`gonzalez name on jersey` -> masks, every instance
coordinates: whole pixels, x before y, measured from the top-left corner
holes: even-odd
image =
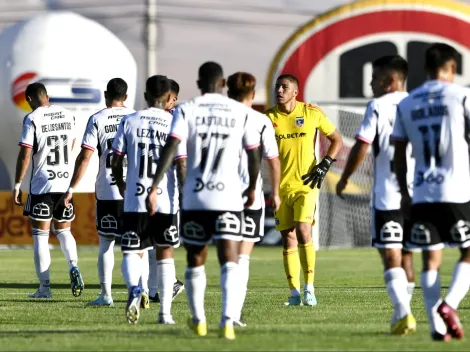
[[[173,118],[171,114],[158,108],[148,108],[127,116],[121,121],[112,146],[113,151],[117,154],[127,155],[128,164],[124,202],[124,211],[146,213],[145,199],[152,184],[161,150],[165,144]],[[156,212],[166,214],[176,214],[179,209],[178,194],[178,187],[175,167],[170,167],[159,186],[158,192],[159,200]],[[180,145],[175,159],[186,157],[185,144]]]
[[[397,106],[404,98],[408,96],[408,92],[393,92],[371,101],[368,105],[365,114],[364,119],[359,128],[355,138],[373,146],[374,158],[374,183],[372,199],[372,206],[378,210],[398,210],[401,206],[401,196],[393,165],[394,148],[390,141],[396,116]],[[407,159],[408,171],[407,175],[410,192],[413,179],[414,161],[411,156],[411,146],[409,146],[407,152]]]
[[[98,149],[99,165],[99,169],[97,177],[95,190],[97,200],[123,200],[118,189],[115,185],[115,181],[112,175],[111,164],[112,154],[112,145],[120,123],[123,117],[136,111],[126,107],[110,107],[101,110],[90,117],[82,141],[82,148],[93,150]],[[127,169],[124,168],[124,175]],[[124,167],[127,165],[124,162]]]
[[[74,128],[75,124],[75,120],[73,116],[69,111],[58,105],[51,105],[49,106],[41,106],[26,116],[23,122],[23,129],[21,139],[18,145],[33,149],[33,161],[32,174],[30,184],[30,193],[35,195],[49,193],[66,193],[73,170],[72,149],[75,138]]]
[[[244,149],[254,149],[259,146],[260,138],[259,132],[253,126],[253,121],[246,106],[220,94],[212,93],[207,93],[179,106],[175,112],[170,134],[181,141],[180,145],[184,143],[189,151],[187,161],[187,175],[183,190],[183,210],[190,210],[229,211],[240,212],[244,209],[242,195],[244,187],[239,176],[240,148],[243,144]]]

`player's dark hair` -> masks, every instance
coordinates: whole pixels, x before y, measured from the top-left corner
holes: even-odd
[[[243,72],[237,72],[229,76],[227,80],[228,94],[229,97],[238,101],[242,101],[249,94],[253,92],[255,88],[256,82],[256,78],[249,73]]]
[[[106,90],[108,97],[112,100],[124,100],[127,94],[128,86],[126,82],[121,78],[113,78],[108,82]]]
[[[174,80],[170,79],[170,83],[171,89],[170,87],[171,92],[175,93],[177,95],[179,94],[180,88],[178,83]]]
[[[298,88],[299,86],[299,81],[296,77],[291,74],[281,74],[277,79],[277,81],[280,80],[286,79],[292,83],[296,84]]]
[[[28,85],[25,91],[25,97],[30,97],[34,99],[39,99],[40,96],[45,96],[47,95],[47,91],[45,87],[42,83],[36,82],[35,82]]]
[[[425,59],[425,68],[427,72],[431,73],[435,72],[451,60],[457,61],[458,57],[458,53],[456,49],[448,44],[442,43],[434,43],[426,50]]]
[[[387,55],[381,57],[377,59],[373,62],[373,67],[379,69],[398,73],[402,76],[403,80],[406,80],[408,73],[408,64],[405,59],[398,55]]]
[[[223,78],[223,71],[222,66],[215,62],[206,62],[200,66],[198,73],[199,79],[201,82],[207,85],[215,84],[218,80]]]
[[[158,100],[160,98],[170,91],[171,87],[170,80],[166,76],[160,75],[155,75],[148,78],[146,82],[146,92],[149,98],[153,98]]]

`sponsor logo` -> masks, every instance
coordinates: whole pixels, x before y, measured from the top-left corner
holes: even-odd
[[[425,51],[431,43],[439,41],[453,45],[458,50],[458,59],[456,83],[470,84],[470,36],[460,35],[470,31],[470,6],[464,3],[446,0],[420,3],[409,0],[391,0],[387,2],[376,0],[354,2],[354,6],[346,5],[335,9],[313,19],[300,28],[284,43],[272,62],[267,78],[268,106],[275,104],[274,84],[276,79],[280,74],[291,73],[299,79],[300,84],[298,100],[322,102],[351,98],[359,99],[369,98],[373,95],[369,85],[372,69],[372,62],[380,56],[398,54],[407,59],[410,69],[407,85],[408,90],[414,89],[426,79],[423,61]]]
[[[307,133],[301,132],[303,133],[296,133],[284,134],[276,135],[275,137],[277,141],[284,139],[288,139],[303,138],[307,136]]]

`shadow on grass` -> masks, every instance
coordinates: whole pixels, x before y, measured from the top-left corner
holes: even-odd
[[[76,329],[71,329],[69,330],[25,330],[21,331],[13,330],[4,330],[0,331],[0,337],[5,336],[28,336],[36,334],[44,335],[69,334],[98,334],[100,335],[104,333],[135,336],[138,335],[146,335],[158,333],[164,335],[173,335],[184,336],[187,331],[186,329],[166,330],[135,330],[131,329],[127,330],[121,330],[111,329],[107,330],[99,329],[86,329],[82,330]]]
[[[4,288],[6,289],[10,288],[11,289],[37,289],[39,285],[38,283],[0,283],[0,289]],[[51,289],[70,289],[70,284],[56,284],[52,283],[51,285]],[[100,290],[101,286],[98,284],[86,284],[85,282],[85,288],[86,290],[91,289],[96,289]],[[122,289],[127,290],[125,284],[113,284],[113,289]]]

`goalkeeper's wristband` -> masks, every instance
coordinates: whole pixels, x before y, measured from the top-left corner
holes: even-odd
[[[325,156],[322,161],[324,161],[329,165],[327,166],[331,166],[332,163],[336,161],[336,159],[332,159],[331,157],[327,156]]]

